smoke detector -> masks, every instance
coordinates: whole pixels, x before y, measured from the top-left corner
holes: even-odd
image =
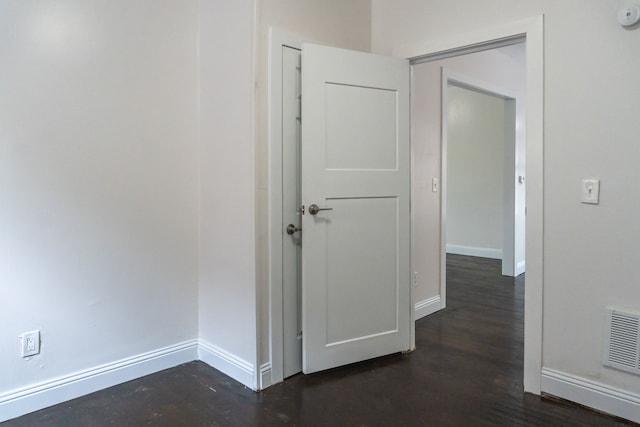
[[[640,19],[640,6],[634,5],[629,5],[621,7],[618,13],[617,17],[619,23],[624,27],[629,27],[635,25]]]

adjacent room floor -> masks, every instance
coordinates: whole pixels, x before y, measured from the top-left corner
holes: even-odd
[[[416,322],[416,351],[409,354],[398,354],[309,376],[298,375],[257,394],[199,361],[193,362],[95,393],[1,424],[5,426],[137,426],[141,425],[204,426],[298,425],[303,426],[463,426],[497,425],[556,426],[616,426],[633,424],[579,407],[522,393],[524,275],[516,279],[500,276],[500,261],[453,255],[448,255],[448,308]]]

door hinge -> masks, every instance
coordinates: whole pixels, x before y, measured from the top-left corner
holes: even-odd
[[[305,205],[303,205],[298,209],[298,213],[302,215],[306,214],[305,213]]]

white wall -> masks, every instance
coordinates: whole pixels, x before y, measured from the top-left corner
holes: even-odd
[[[431,192],[431,178],[441,176],[441,115],[442,69],[454,76],[485,85],[501,92],[512,94],[517,98],[516,109],[516,143],[519,147],[515,174],[525,175],[525,90],[524,45],[513,45],[507,47],[413,65],[412,120],[413,131],[412,140],[412,163],[413,184],[412,206],[414,218],[413,229],[414,244],[413,263],[417,276],[417,285],[414,291],[414,301],[419,304],[439,296],[441,279],[440,238],[440,226],[441,192]],[[516,186],[516,233],[524,235],[524,199],[525,185]],[[514,247],[515,259],[524,259],[524,238]]]
[[[503,243],[503,219],[504,178],[505,148],[505,99],[453,85],[449,85],[447,89],[448,108],[447,115],[447,139],[446,236],[447,252],[455,253],[473,250],[480,256],[502,259]]]
[[[254,1],[201,0],[199,14],[200,38],[199,44],[200,102],[199,120],[200,138],[199,164],[200,172],[200,262],[199,317],[200,338],[211,351],[201,355],[205,361],[251,387],[255,387],[257,326],[256,321],[255,190],[253,111],[254,107]],[[265,216],[266,210],[259,212]]]
[[[257,137],[256,158],[256,203],[263,208],[261,215],[256,216],[257,231],[258,275],[258,284],[260,321],[261,363],[269,364],[269,293],[268,282],[269,278],[268,239],[269,225],[267,211],[269,190],[268,185],[268,80],[268,36],[270,27],[298,35],[315,43],[362,51],[369,51],[371,40],[371,5],[369,0],[353,0],[346,2],[339,0],[310,0],[301,2],[296,0],[260,0],[258,28],[259,33],[256,104]]]
[[[257,264],[255,224],[267,215],[255,215],[255,197],[266,199],[266,156],[256,170],[254,140],[255,1],[149,1],[88,4],[71,1],[4,2],[0,9],[3,43],[0,48],[1,108],[0,138],[3,207],[0,219],[3,283],[10,284],[0,309],[0,397],[11,395],[13,389],[32,385],[199,337],[201,359],[252,387],[257,383],[256,265],[267,265],[264,256]],[[362,0],[344,9],[340,2],[317,2],[300,7],[298,2],[265,3],[261,29],[259,123],[266,123],[266,21],[334,45],[366,50],[370,42],[370,2]],[[17,357],[17,334],[32,329],[42,329],[42,354],[27,361]],[[259,136],[261,152],[266,153],[266,124]],[[34,308],[26,316],[19,301],[30,301]],[[266,293],[267,280],[262,280],[260,289]]]
[[[87,2],[79,0],[7,0],[0,4],[0,217],[0,395],[111,362],[197,338],[197,197],[196,118],[197,114],[196,1],[156,0]],[[18,334],[34,329],[42,330],[41,354],[27,360],[18,356]]]
[[[640,40],[638,28],[629,30],[621,28],[616,21],[616,9],[624,3],[620,0],[525,0],[518,2],[497,0],[451,2],[407,0],[392,3],[379,0],[373,0],[372,49],[377,52],[390,53],[395,46],[437,39],[458,33],[465,33],[544,13],[545,18],[544,99],[544,305],[543,366],[588,384],[601,384],[621,390],[639,402],[640,377],[603,367],[601,363],[603,344],[603,310],[608,303],[640,309],[640,291],[637,268],[640,258],[637,242],[640,230],[637,214],[640,208],[640,186],[633,184],[640,179],[640,155],[636,125],[640,108],[640,87],[635,83],[640,72]],[[580,204],[580,179],[592,176],[601,177],[601,203],[597,207]]]
[[[544,367],[635,394],[640,390],[639,377],[601,367],[604,305],[617,303],[640,310],[637,279],[640,196],[636,127],[640,90],[634,83],[640,70],[638,29],[622,30],[614,19],[621,0],[491,0],[452,2],[413,0],[340,2],[259,1],[257,90],[254,103],[254,1],[178,0],[87,2],[75,0],[8,1],[0,4],[0,200],[0,275],[4,293],[0,303],[0,394],[88,368],[195,338],[198,332],[213,355],[229,356],[255,378],[258,342],[264,339],[267,273],[266,215],[254,206],[267,200],[266,30],[272,24],[331,45],[390,54],[395,46],[434,39],[545,13],[545,30]],[[42,330],[42,354],[27,361],[17,357],[17,334],[30,329]],[[588,207],[579,203],[579,180],[586,175],[602,177],[601,205]],[[256,276],[262,317],[256,318]],[[254,110],[257,129],[256,147],[253,138]],[[25,315],[24,301],[32,307]]]

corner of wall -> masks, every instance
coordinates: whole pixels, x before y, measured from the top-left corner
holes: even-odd
[[[196,360],[198,355],[198,341],[190,340],[181,343],[81,371],[19,389],[0,394],[0,423],[17,417],[91,393],[186,363]]]
[[[249,388],[253,390],[257,390],[254,376],[255,374],[255,365],[204,340],[200,339],[198,342],[198,359],[207,364],[213,368],[218,370]]]

